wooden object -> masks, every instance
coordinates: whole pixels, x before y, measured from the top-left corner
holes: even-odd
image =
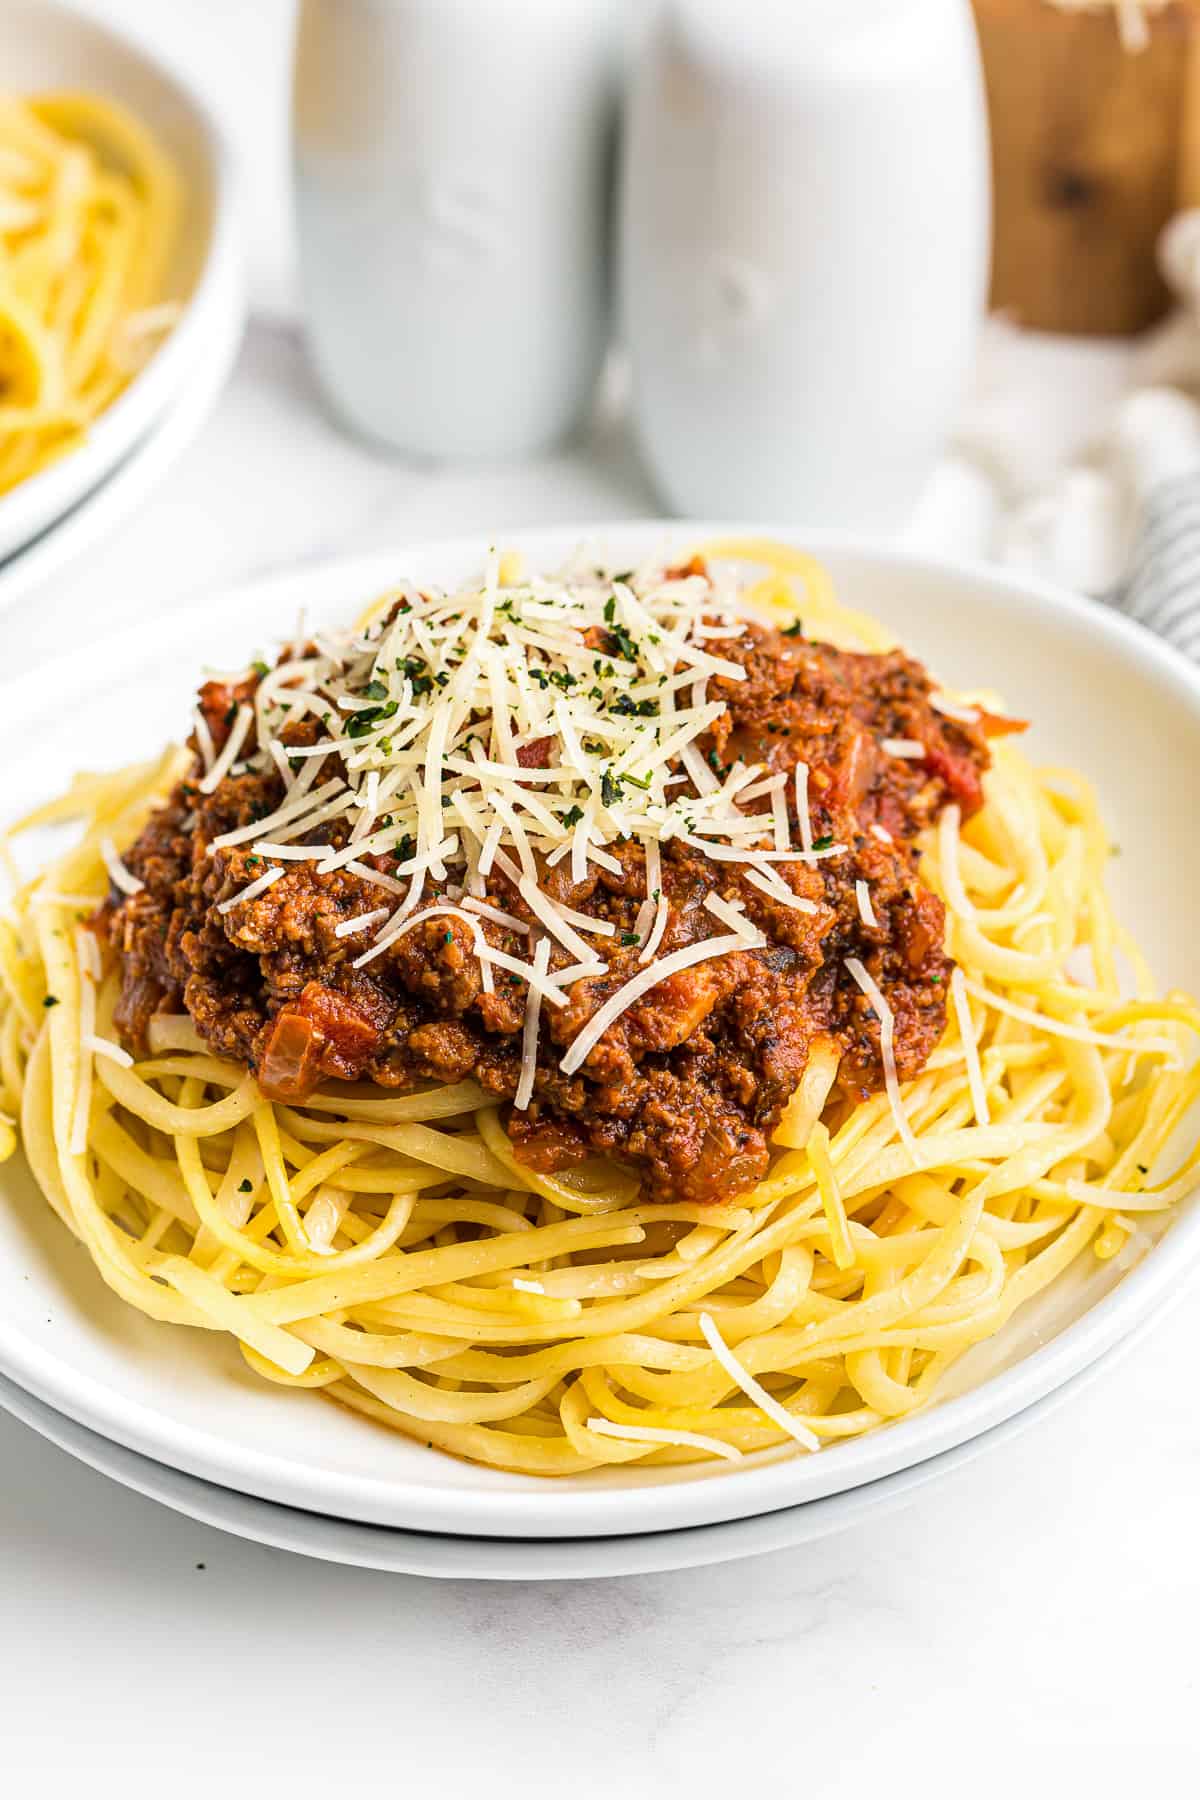
[[[1154,259],[1158,234],[1183,200],[1200,199],[1200,17],[1187,0],[1147,14],[1148,42],[1140,52],[1124,48],[1112,12],[1061,12],[1041,0],[973,0],[986,74],[992,139],[995,216],[992,303],[1029,328],[1085,334],[1126,334],[1142,330],[1166,311],[1170,300]]]

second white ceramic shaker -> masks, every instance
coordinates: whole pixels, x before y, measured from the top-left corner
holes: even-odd
[[[586,408],[604,351],[608,320],[607,262],[612,140],[616,120],[618,42],[607,0],[305,0],[297,26],[294,104],[294,182],[302,285],[309,341],[318,377],[334,410],[358,431],[401,450],[440,457],[481,457],[532,452],[568,433]]]
[[[622,312],[632,363],[636,421],[648,465],[665,499],[678,512],[892,531],[904,522],[938,455],[963,396],[985,299],[990,223],[986,118],[970,0],[668,0],[637,75],[621,183]]]

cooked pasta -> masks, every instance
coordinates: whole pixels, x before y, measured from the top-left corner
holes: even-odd
[[[173,169],[144,126],[114,102],[85,94],[50,93],[0,99],[0,493],[6,492],[79,444],[98,415],[121,393],[176,317],[177,306],[164,298],[163,286],[176,229],[177,185]]]
[[[498,1097],[470,1076],[396,1093],[373,1080],[323,1081],[291,1099],[268,1098],[245,1062],[215,1052],[186,1010],[157,1011],[141,1049],[114,1018],[122,1003],[120,959],[87,922],[144,889],[130,847],[197,765],[198,750],[179,750],[111,775],[88,774],[12,830],[80,820],[79,841],[18,890],[0,936],[0,1065],[5,1103],[42,1191],[118,1295],[154,1319],[229,1335],[264,1380],[309,1389],[431,1447],[521,1474],[563,1476],[616,1464],[729,1463],[782,1445],[805,1455],[909,1414],[934,1398],[949,1368],[1082,1258],[1113,1258],[1200,1179],[1194,1125],[1174,1151],[1200,1092],[1195,1001],[1157,987],[1138,948],[1114,919],[1104,889],[1110,849],[1094,794],[1075,771],[1034,767],[1010,740],[996,742],[977,811],[946,803],[919,841],[921,881],[944,901],[951,975],[943,1032],[916,1075],[855,1093],[844,1084],[846,1044],[818,1037],[775,1128],[768,1166],[748,1185],[710,1197],[655,1196],[625,1155],[542,1172],[524,1156]],[[710,561],[761,566],[745,603],[790,620],[800,604],[807,641],[882,652],[887,634],[839,606],[821,569],[780,545],[710,545]],[[892,1005],[864,961],[846,1000],[880,1037]],[[808,806],[797,801],[774,842],[812,837]],[[975,718],[987,697],[939,695],[947,717]],[[554,962],[522,964],[552,992]],[[851,882],[847,917],[871,939]],[[528,988],[535,1038],[546,1025]]]

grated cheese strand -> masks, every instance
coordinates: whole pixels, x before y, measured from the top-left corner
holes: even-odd
[[[935,691],[928,695],[930,705],[945,716],[960,722],[969,723],[977,723],[981,716],[979,709],[969,705],[953,702],[943,693]]]
[[[586,1429],[602,1436],[634,1442],[670,1445],[701,1450],[730,1461],[741,1460],[741,1453],[737,1448],[718,1439],[684,1430],[640,1426],[615,1422],[601,1417],[591,1417],[586,1422]]]
[[[814,837],[808,765],[778,775],[762,763],[725,768],[704,749],[727,704],[708,696],[711,676],[745,682],[746,667],[721,651],[747,629],[739,586],[718,575],[671,576],[652,561],[618,581],[578,560],[559,576],[524,576],[513,559],[490,553],[482,581],[455,590],[399,588],[348,631],[304,632],[237,711],[219,754],[201,714],[195,732],[207,794],[235,767],[268,774],[282,782],[282,799],[270,815],[214,839],[214,853],[249,845],[270,867],[256,880],[219,904],[223,914],[262,893],[291,867],[308,863],[320,877],[345,868],[396,901],[340,921],[337,937],[377,930],[352,967],[366,967],[424,918],[456,916],[470,927],[485,989],[494,991],[494,971],[506,970],[528,985],[525,1026],[535,1030],[542,1005],[566,1006],[566,986],[608,969],[597,945],[618,935],[613,923],[573,909],[547,892],[540,871],[561,865],[582,886],[598,871],[628,877],[624,843],[641,849],[646,881],[631,937],[641,944],[637,969],[576,1034],[560,1065],[573,1074],[624,1011],[666,978],[703,961],[765,945],[744,907],[713,893],[706,904],[729,932],[663,955],[671,911],[663,893],[663,845],[676,839],[718,866],[736,864],[750,884],[779,904],[812,917],[819,906],[792,892],[773,864],[814,865],[846,854],[846,845]],[[482,929],[484,919],[537,945],[530,961],[496,949]],[[512,882],[538,929],[515,917],[503,904],[503,882]],[[885,752],[918,758],[926,753],[914,740],[884,739]],[[865,884],[858,883],[859,914],[869,929],[876,918]],[[302,720],[316,743],[287,743]],[[551,969],[558,950],[572,960],[568,969]],[[885,1073],[891,1042],[883,1019]]]
[[[273,865],[261,876],[225,900],[219,903],[216,910],[221,915],[225,915],[241,904],[257,897],[285,874],[285,868],[280,865]]]
[[[722,1336],[710,1314],[702,1313],[699,1319],[700,1330],[717,1360],[735,1385],[770,1419],[799,1444],[813,1452],[821,1449],[820,1439],[785,1407],[765,1390],[738,1359]]]
[[[391,917],[391,909],[385,907],[353,916],[336,925],[334,934],[337,939],[353,935],[375,924],[381,923]]]
[[[753,939],[743,934],[732,934],[691,944],[644,969],[623,985],[593,1016],[575,1037],[560,1065],[565,1074],[576,1073],[608,1027],[644,994],[672,975],[699,963],[733,951],[762,946],[766,940],[756,931]]]
[[[201,792],[211,794],[233,765],[247,737],[254,718],[254,709],[242,702],[238,707],[235,719],[225,744],[206,774],[198,784]]]
[[[870,929],[879,929],[879,922],[873,907],[867,882],[858,878],[855,882],[856,903],[860,917],[864,925]]]
[[[845,967],[867,998],[875,1012],[880,1024],[880,1045],[887,1095],[900,1138],[915,1163],[918,1159],[917,1144],[903,1106],[894,1052],[894,1013],[874,980],[859,958],[846,958]]]
[[[122,892],[128,896],[133,896],[143,891],[145,884],[130,871],[119,855],[111,838],[106,836],[101,839],[99,847],[101,858],[113,884]]]
[[[782,882],[773,880],[765,871],[751,869],[746,872],[745,879],[773,900],[796,911],[810,916],[818,913],[819,909],[816,903],[801,896],[797,896]]]
[[[794,777],[795,794],[801,842],[804,852],[812,852],[814,837],[811,820],[808,792],[810,770],[806,762],[801,761],[795,766]]]
[[[532,1095],[536,1069],[539,1024],[542,996],[537,987],[531,984],[528,989],[522,1041],[522,1064],[513,1104],[518,1111],[526,1110]],[[550,944],[548,937],[542,937],[534,950],[534,969],[538,976],[545,977],[549,966]]]
[[[669,917],[669,902],[664,894],[657,903],[650,934],[639,956],[638,961],[640,965],[650,964],[656,955],[665,932]]]

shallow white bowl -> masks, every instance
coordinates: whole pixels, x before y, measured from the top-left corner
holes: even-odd
[[[0,10],[0,66],[4,91],[17,94],[46,89],[76,89],[111,97],[127,107],[153,132],[179,172],[182,204],[178,239],[164,286],[163,298],[183,302],[182,315],[140,373],[93,424],[84,443],[0,498],[0,557],[11,554],[48,529],[111,472],[174,401],[182,385],[242,307],[238,214],[233,163],[228,147],[202,100],[168,69],[118,31],[55,0],[8,0]]]
[[[117,466],[45,532],[0,562],[0,612],[8,609],[115,532],[146,500],[201,431],[218,403],[237,358],[244,323],[240,306],[228,313],[206,343],[204,356],[187,372],[172,402]]]
[[[138,1452],[226,1487],[314,1512],[428,1531],[531,1538],[639,1533],[751,1517],[874,1482],[966,1442],[1050,1394],[1163,1307],[1200,1255],[1200,1208],[1185,1203],[1158,1245],[1134,1268],[1087,1258],[957,1367],[938,1405],[861,1439],[807,1457],[768,1452],[732,1469],[615,1470],[557,1483],[516,1477],[454,1461],[301,1392],[275,1389],[252,1375],[234,1348],[210,1335],[153,1324],[112,1296],[15,1159],[0,1170],[0,1371],[60,1412]],[[1123,852],[1111,869],[1117,904],[1167,982],[1200,991],[1200,938],[1193,921],[1200,855],[1195,829],[1194,771],[1200,764],[1200,673],[1118,615],[1020,578],[808,533],[802,541],[825,560],[848,604],[879,614],[952,686],[993,685],[1017,713],[1035,720],[1028,747],[1036,759],[1077,764],[1096,781]],[[73,771],[143,756],[183,731],[200,666],[232,667],[293,630],[300,606],[311,620],[343,618],[400,577],[455,583],[480,569],[485,543],[480,539],[307,568],[159,619],[55,670],[0,691],[0,759],[7,772],[4,808],[10,816],[65,786]],[[660,547],[688,547],[730,526],[630,524],[505,535],[534,565],[553,566],[584,540],[627,563]]]

